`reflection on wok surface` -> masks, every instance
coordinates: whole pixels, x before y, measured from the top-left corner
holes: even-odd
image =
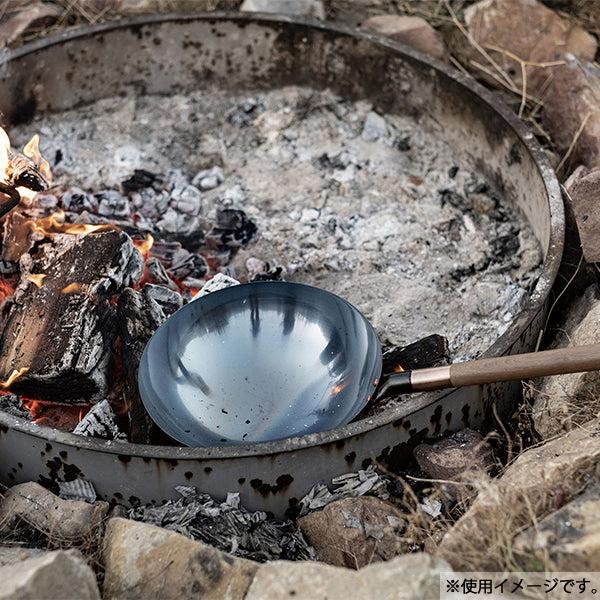
[[[280,282],[258,282],[224,289],[192,302],[181,309],[157,330],[144,351],[139,371],[139,389],[146,408],[157,424],[172,437],[188,446],[215,446],[268,441],[331,429],[348,422],[359,413],[372,393],[381,369],[381,350],[375,332],[367,320],[350,304],[331,293],[305,285]]]

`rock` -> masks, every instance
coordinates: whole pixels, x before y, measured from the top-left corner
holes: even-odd
[[[524,561],[524,566],[536,571],[541,566],[547,566],[550,571],[597,571],[600,566],[600,523],[597,518],[600,510],[600,488],[596,485],[588,489],[578,497],[521,534],[515,539],[514,548]]]
[[[546,378],[535,384],[533,396],[534,400],[532,414],[535,428],[542,437],[546,439],[570,430],[575,426],[586,423],[600,411],[600,371],[567,374]],[[600,300],[597,299],[593,288],[589,288],[583,296],[572,308],[572,318],[565,323],[563,327],[567,335],[567,347],[600,343]]]
[[[573,165],[582,164],[590,168],[600,167],[600,69],[592,63],[581,62],[573,56],[567,55],[564,64],[553,68],[552,77],[542,100],[544,107],[542,115],[542,122],[562,156],[570,151],[568,163]]]
[[[405,528],[404,514],[392,504],[375,497],[364,496],[355,498],[347,498],[329,504],[321,511],[311,513],[299,519],[298,524],[307,539],[317,552],[319,560],[332,565],[359,569],[373,562],[388,560],[402,553],[405,548],[400,537]]]
[[[413,452],[418,464],[428,477],[439,480],[458,480],[465,472],[473,470],[488,471],[493,465],[493,456],[491,447],[479,433],[470,429],[466,429],[452,434],[447,438],[430,444],[426,443],[418,445]],[[455,486],[446,484],[442,487],[454,498],[458,495],[459,489]]]
[[[439,572],[451,572],[451,567],[444,561],[423,553],[415,553],[401,556],[387,562],[380,562],[356,571],[335,567],[314,562],[295,562],[277,561],[266,564],[259,569],[249,590],[245,600],[279,600],[283,598],[292,598],[296,600],[346,600],[374,598],[378,600],[427,600],[439,597]]]
[[[600,238],[597,234],[600,228],[600,207],[598,202],[600,186],[600,168],[595,168],[589,172],[582,166],[576,170],[565,184],[570,199],[578,230],[585,260],[590,263],[600,262]],[[575,176],[570,184],[573,175]]]
[[[179,534],[162,528],[121,518],[112,518],[108,523],[104,542],[103,553],[105,569],[104,599],[133,600],[144,600],[148,598],[159,598],[163,600],[198,597],[209,600],[234,600],[243,598],[258,567],[256,563],[231,556],[203,543],[194,541]]]
[[[367,141],[374,141],[386,135],[387,131],[387,127],[385,119],[375,112],[372,111],[367,114],[363,128],[362,134],[362,138]]]
[[[438,549],[438,555],[447,560],[456,570],[504,570],[504,556],[515,536],[525,528],[534,524],[533,520],[561,507],[570,497],[595,472],[600,456],[600,423],[595,420],[558,438],[524,452],[507,468],[503,476],[497,480],[484,482],[478,496],[469,509],[445,535]]]
[[[34,548],[29,548],[18,546],[0,546],[0,567],[16,564],[28,559],[39,556],[45,553],[43,550]]]
[[[523,61],[538,63],[554,62],[560,60],[569,52],[586,60],[594,60],[597,44],[596,39],[579,26],[564,19],[537,0],[482,0],[465,9],[464,16],[468,31],[472,37],[481,47],[486,48],[495,63],[499,65],[518,90],[522,88],[521,64],[509,55],[517,56]],[[530,94],[536,94],[556,67],[527,66],[527,89]],[[463,51],[468,64],[472,59],[486,66],[498,76],[502,77],[496,68],[470,44],[463,35]],[[495,85],[499,84],[492,77],[482,72],[482,76]]]
[[[44,598],[77,598],[77,600],[101,600],[95,576],[92,570],[85,562],[78,551],[63,551],[47,552],[39,556],[27,559],[15,565],[4,566],[0,567],[0,600],[32,600]]]
[[[313,17],[321,19],[325,19],[325,10],[323,4],[320,0],[244,0],[240,8],[241,12],[261,12],[297,15]]]
[[[426,21],[420,17],[412,16],[386,15],[380,15],[369,18],[361,24],[361,28],[382,35],[389,37],[415,49],[441,60],[447,60],[447,52],[443,41],[439,33]]]
[[[29,482],[14,486],[8,490],[0,506],[0,523],[2,528],[13,528],[21,519],[36,528],[44,532],[49,536],[64,541],[77,542],[94,534],[109,510],[106,502],[91,504],[81,501],[63,500],[36,483]]]

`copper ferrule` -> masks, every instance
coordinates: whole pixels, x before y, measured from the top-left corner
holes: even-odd
[[[431,368],[418,369],[411,372],[411,385],[414,390],[431,390],[452,387],[452,383],[450,377],[450,366],[443,366]]]

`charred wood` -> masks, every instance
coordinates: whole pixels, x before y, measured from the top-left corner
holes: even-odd
[[[67,235],[55,235],[53,242],[40,246],[20,280],[12,301],[0,339],[0,380],[7,380],[15,371],[23,373],[11,386],[11,391],[38,399],[73,404],[99,401],[107,396],[113,360],[113,351],[116,334],[114,311],[110,301],[112,295],[141,276],[142,257],[125,233],[110,230],[81,236]]]
[[[383,366],[382,371],[384,375],[392,374],[399,366],[404,370],[434,367],[448,364],[450,360],[450,354],[447,339],[443,336],[437,334],[433,334],[405,346],[394,347],[387,350],[383,353]]]

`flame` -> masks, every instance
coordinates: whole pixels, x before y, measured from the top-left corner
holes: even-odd
[[[72,224],[64,222],[65,218],[65,214],[63,210],[58,210],[51,215],[32,222],[32,230],[43,235],[47,235],[57,233],[63,233],[77,235],[86,235],[98,231],[103,231],[113,229],[117,229],[116,225],[108,224],[101,224],[97,225],[78,223]]]
[[[45,274],[30,274],[26,276],[26,279],[31,282],[39,288],[41,288],[43,284],[43,280],[48,276]]]
[[[154,239],[152,235],[148,233],[145,240],[134,240],[134,245],[140,252],[144,258],[147,258],[150,253],[152,247],[154,243]]]
[[[7,389],[18,379],[30,370],[28,367],[23,367],[13,371],[6,381],[0,381],[0,388]]]
[[[35,134],[23,149],[23,154],[33,160],[41,173],[51,186],[53,177],[51,171],[49,163],[41,154],[39,147],[39,135]]]
[[[78,283],[72,283],[64,287],[61,291],[61,293],[66,294],[74,293],[79,292],[82,290],[82,285]]]
[[[393,371],[393,372],[398,373],[406,372],[405,371],[405,369],[399,364],[398,364],[394,366]]]

